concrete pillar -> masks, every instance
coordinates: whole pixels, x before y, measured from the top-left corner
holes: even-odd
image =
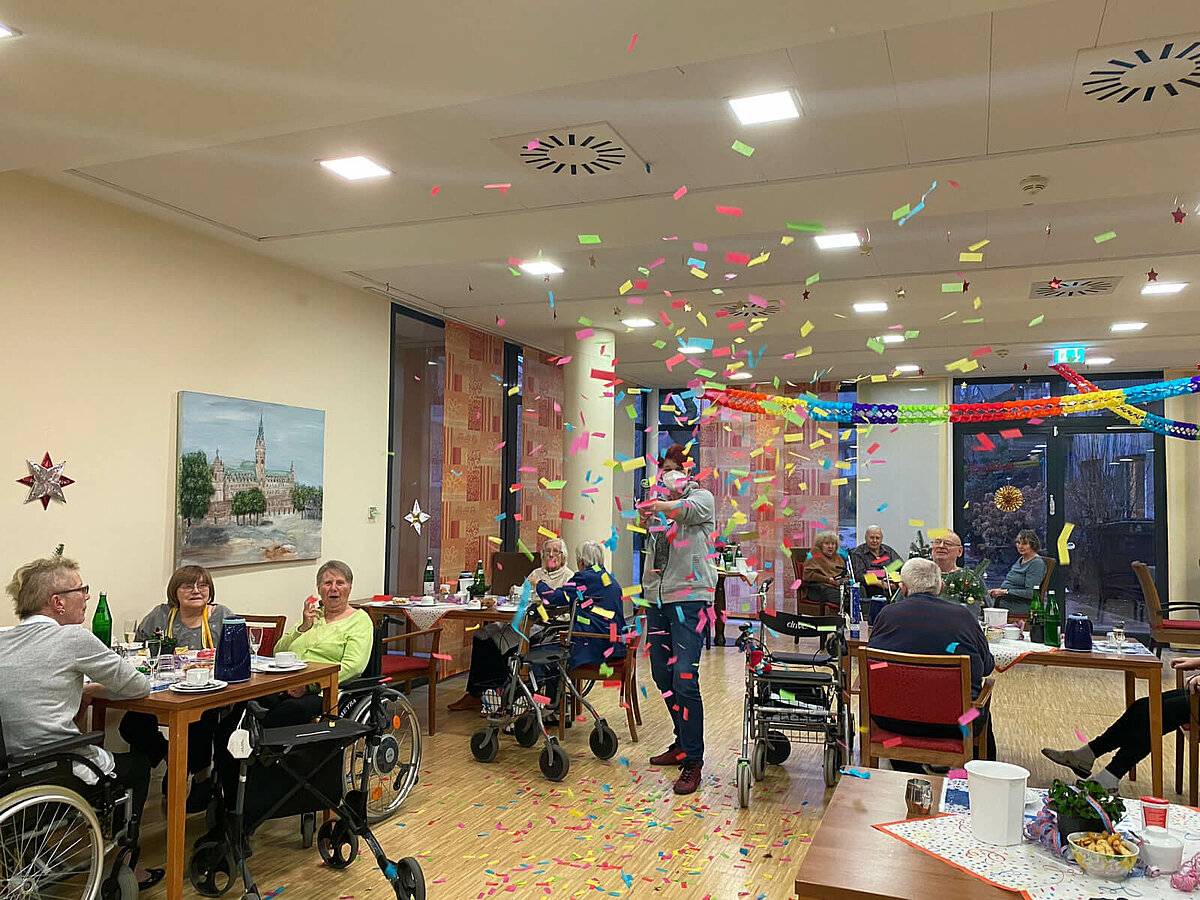
[[[575,513],[575,519],[562,521],[562,534],[573,558],[577,546],[584,540],[593,540],[603,543],[611,534],[614,480],[612,471],[605,463],[613,458],[614,409],[612,385],[592,373],[614,372],[614,336],[609,330],[596,329],[591,336],[581,339],[572,334],[567,339],[564,355],[572,357],[564,369],[564,396],[562,404],[564,427],[564,477],[567,483],[563,491],[563,510]],[[580,492],[595,489],[585,494]]]

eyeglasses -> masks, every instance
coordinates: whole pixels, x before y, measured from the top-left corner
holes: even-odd
[[[962,547],[962,543],[956,543],[943,539],[936,539],[931,542],[931,546],[942,546],[954,548],[957,547]]]
[[[55,591],[55,594],[61,596],[72,593],[80,592],[86,595],[90,593],[89,585],[85,584],[80,586],[68,589]]]
[[[202,582],[197,582],[190,584],[181,584],[178,589],[196,590],[202,593],[207,593],[211,590],[209,584]]]

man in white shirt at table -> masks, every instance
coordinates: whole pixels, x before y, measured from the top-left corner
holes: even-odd
[[[95,696],[105,695],[110,699],[128,699],[146,696],[151,692],[152,682],[81,625],[85,619],[89,592],[74,561],[60,557],[36,560],[19,568],[7,588],[21,624],[0,634],[0,714],[7,751],[16,754],[33,752],[46,745],[81,734],[75,720]],[[90,745],[73,752],[89,757],[101,771],[112,774],[133,793],[133,814],[140,818],[147,794],[150,774],[149,760],[141,753],[111,754],[100,746]],[[152,887],[164,878],[165,870],[139,868],[134,872],[142,890]],[[95,772],[79,763],[75,772],[84,782],[95,783]],[[92,683],[84,685],[85,675]]]

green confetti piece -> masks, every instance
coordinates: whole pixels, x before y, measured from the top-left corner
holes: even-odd
[[[567,484],[567,480],[556,480],[554,481],[549,481],[545,484],[546,490],[562,490]]]
[[[631,420],[636,420],[637,416],[636,408],[632,405],[625,406],[625,408],[628,415]]]
[[[905,330],[905,340],[911,340],[916,339],[920,334],[919,330]]]
[[[590,318],[583,316],[579,316],[578,323],[586,327],[590,327],[594,324]]]
[[[748,158],[752,156],[755,152],[754,148],[744,143],[739,140],[735,140],[732,145],[731,149]]]
[[[953,283],[941,283],[941,292],[946,293],[961,293],[963,290],[963,282],[955,282]]]
[[[962,324],[976,324],[981,323],[985,320],[982,318],[972,318],[970,319],[964,319]]]
[[[881,355],[885,352],[885,346],[882,341],[877,338],[871,338],[866,341],[866,346],[870,349]]]
[[[939,321],[943,321],[956,315],[959,311],[955,310],[951,312],[941,317],[940,317]]]
[[[1044,315],[1038,315],[1028,323],[1028,327],[1031,327],[1042,324],[1044,320]]]
[[[715,377],[716,373],[714,370],[706,369],[697,369],[696,372],[697,376],[704,378],[710,378]]]
[[[656,340],[652,345],[657,349],[663,349],[666,345],[665,341],[660,340]]]
[[[815,273],[807,278],[805,282],[806,286],[810,286],[815,283],[817,283],[820,279],[819,273]]]
[[[510,266],[509,269],[510,273],[514,276],[520,277],[522,273],[518,269],[514,267]]]
[[[906,204],[892,211],[892,220],[895,221],[909,214],[911,210],[910,204]]]
[[[793,231],[819,233],[824,231],[824,227],[822,223],[818,222],[810,222],[799,221],[795,222],[790,222],[786,223],[786,228]]]
[[[581,234],[578,237],[578,241],[580,245],[589,244],[601,244],[602,242],[599,235]]]
[[[642,274],[648,276],[650,275],[650,270],[645,267],[638,267],[637,271]]]
[[[1109,231],[1102,234],[1095,235],[1092,240],[1097,244],[1101,244],[1116,238],[1117,236],[1116,231]]]

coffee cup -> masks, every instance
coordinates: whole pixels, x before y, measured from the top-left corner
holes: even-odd
[[[211,680],[210,671],[207,667],[200,666],[196,666],[185,670],[185,683],[190,686],[201,686],[207,684]]]
[[[296,652],[286,651],[275,652],[274,658],[275,664],[286,666],[294,665],[299,661]]]

